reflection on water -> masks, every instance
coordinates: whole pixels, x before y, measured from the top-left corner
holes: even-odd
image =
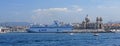
[[[71,35],[70,33],[9,33],[5,34],[0,34],[0,46],[120,46],[119,42],[120,44],[120,33],[99,33],[99,36],[95,36],[91,33],[76,33]]]

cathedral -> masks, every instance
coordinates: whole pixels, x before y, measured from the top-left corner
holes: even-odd
[[[80,23],[78,29],[103,29],[104,27],[102,21],[103,21],[102,17],[96,17],[96,22],[91,22],[89,16],[87,15],[84,20],[83,20],[81,24]]]

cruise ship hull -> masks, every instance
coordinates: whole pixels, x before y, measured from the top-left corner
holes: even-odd
[[[68,32],[72,32],[73,31],[72,27],[32,27],[28,29],[27,28],[27,32],[34,33],[57,33]]]

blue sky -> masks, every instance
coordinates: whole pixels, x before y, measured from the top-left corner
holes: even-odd
[[[87,14],[88,14],[92,22],[94,22],[96,17],[99,16],[99,17],[103,17],[103,21],[104,20],[103,22],[113,21],[120,21],[119,17],[120,15],[120,1],[118,0],[0,0],[0,22],[29,22],[44,23],[52,23],[53,20],[57,20],[62,21],[68,23],[81,22]]]

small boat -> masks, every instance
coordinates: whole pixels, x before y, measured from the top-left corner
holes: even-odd
[[[94,33],[94,36],[98,36],[99,34],[98,33]]]
[[[74,35],[74,33],[70,33],[70,35]]]

